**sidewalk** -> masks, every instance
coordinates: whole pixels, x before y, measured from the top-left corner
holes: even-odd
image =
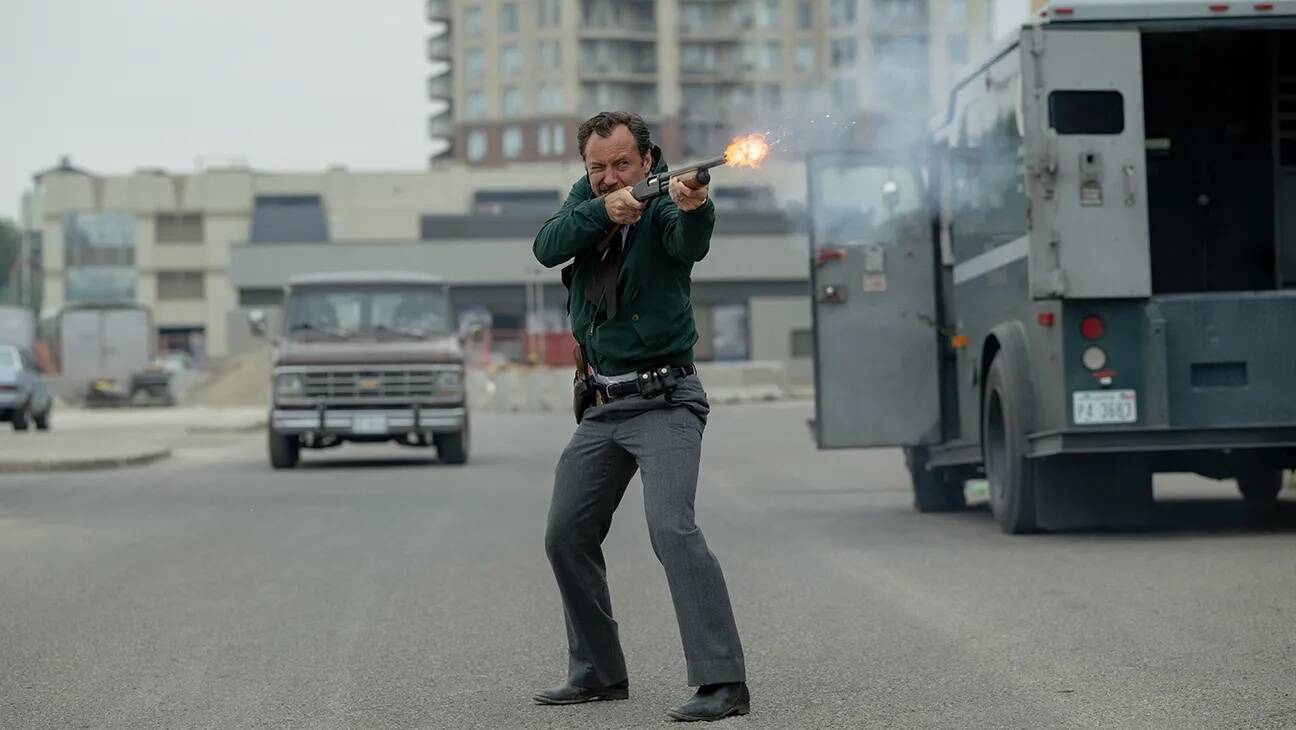
[[[163,443],[128,433],[108,433],[88,431],[59,433],[52,432],[0,433],[0,473],[113,469],[147,464],[169,458],[172,450]]]
[[[65,406],[55,408],[51,421],[51,432],[15,432],[0,423],[0,473],[112,469],[147,464],[169,458],[175,448],[190,447],[205,434],[227,434],[250,433],[266,427],[267,410],[261,407],[208,408],[204,407],[79,409]]]
[[[482,412],[566,412],[570,410],[573,369],[569,367],[503,367],[483,369],[469,369],[467,376],[468,399],[475,411]],[[775,361],[743,361],[739,362],[706,362],[698,365],[699,375],[713,405],[763,402],[813,398],[813,389],[792,383],[784,363]]]
[[[202,407],[115,408],[87,409],[64,408],[55,410],[52,422],[53,432],[122,430],[178,433],[231,433],[250,432],[265,428],[267,421],[267,407],[252,406],[222,408]]]

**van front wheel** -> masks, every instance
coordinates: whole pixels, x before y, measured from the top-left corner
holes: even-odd
[[[285,435],[279,434],[269,429],[269,453],[272,466],[276,469],[292,469],[298,465],[300,457],[300,441],[298,436],[294,434]]]

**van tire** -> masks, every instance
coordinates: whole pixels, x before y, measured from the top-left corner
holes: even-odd
[[[12,413],[11,418],[12,429],[16,431],[28,431],[30,423],[30,415],[26,405],[17,407]]]
[[[461,465],[466,463],[468,459],[469,437],[469,431],[466,421],[463,430],[453,433],[435,434],[434,443],[437,450],[439,460],[444,464]]]
[[[466,430],[457,433],[437,434],[434,439],[440,461],[446,464],[461,465],[466,463],[468,456]]]
[[[43,432],[50,430],[53,405],[51,402],[42,413],[34,414],[33,419],[36,429]]]
[[[292,469],[298,465],[300,458],[300,444],[299,437],[294,434],[285,435],[276,433],[273,429],[269,429],[269,452],[271,464],[274,469]]]
[[[904,451],[906,463],[910,473],[914,495],[914,508],[921,513],[926,513],[960,511],[966,508],[965,480],[958,477],[956,473],[949,469],[928,469],[929,455],[924,447],[906,447]]]
[[[1257,471],[1240,474],[1237,478],[1237,485],[1245,501],[1255,503],[1263,503],[1272,502],[1276,500],[1283,486],[1283,472],[1279,469]]]
[[[993,360],[986,378],[982,414],[982,443],[991,510],[1002,531],[1009,534],[1020,534],[1038,531],[1036,516],[1036,465],[1026,457],[1025,404],[1018,385],[1024,381],[1025,373],[1019,373],[1009,357],[1002,352]]]

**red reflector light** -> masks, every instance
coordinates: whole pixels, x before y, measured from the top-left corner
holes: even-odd
[[[1081,323],[1081,332],[1083,337],[1090,340],[1098,340],[1105,334],[1105,325],[1103,321],[1100,317],[1091,315],[1083,319]]]
[[[1230,6],[1226,4],[1216,4],[1209,6],[1212,12],[1227,12]]]
[[[843,248],[836,248],[826,247],[817,250],[817,264],[822,267],[830,262],[844,260],[847,255],[847,250]]]
[[[1275,6],[1271,3],[1263,3],[1255,5],[1255,10],[1257,11],[1266,12],[1274,10]]]
[[[1038,323],[1044,327],[1052,327],[1055,322],[1055,314],[1049,312],[1038,313]]]
[[[1053,9],[1054,15],[1072,15],[1074,12],[1074,8],[1068,7],[1061,7]]]

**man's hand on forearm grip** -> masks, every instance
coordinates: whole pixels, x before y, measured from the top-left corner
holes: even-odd
[[[709,195],[709,186],[698,181],[695,174],[682,175],[671,179],[668,191],[671,198],[681,211],[687,212],[695,210],[705,204]]]
[[[645,204],[635,199],[631,189],[627,188],[622,188],[606,195],[605,202],[607,215],[613,222],[623,225],[630,225],[638,222],[642,214]]]

